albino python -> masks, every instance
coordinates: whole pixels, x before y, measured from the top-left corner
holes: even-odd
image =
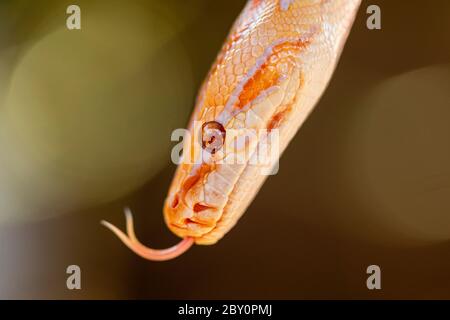
[[[213,148],[204,148],[219,136],[223,145],[227,145],[231,129],[277,130],[279,137],[279,151],[282,152],[318,101],[330,80],[360,4],[360,0],[250,0],[234,24],[224,45],[209,73],[199,93],[189,127],[189,131],[193,137],[200,136],[202,140],[202,148],[196,149],[185,140],[184,153],[200,161],[188,161],[184,159],[179,165],[170,188],[164,207],[164,215],[167,227],[183,240],[173,247],[163,250],[151,249],[140,243],[135,236],[131,212],[126,209],[127,235],[108,222],[101,222],[112,231],[134,252],[144,258],[156,261],[172,259],[182,254],[195,243],[205,245],[214,244],[234,226],[254,198],[267,176],[261,173],[261,166],[250,163],[249,159],[264,142],[258,135],[255,144],[247,140],[244,144],[249,156],[239,163],[221,161],[233,152],[218,145]],[[204,125],[195,126],[196,122]]]

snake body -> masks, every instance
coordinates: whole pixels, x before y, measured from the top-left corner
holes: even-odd
[[[193,137],[202,136],[206,127],[212,127],[223,139],[223,146],[230,144],[229,131],[243,129],[278,131],[278,149],[281,154],[322,95],[332,75],[360,4],[360,0],[249,0],[244,9],[232,27],[228,37],[200,90],[190,122],[189,131]],[[241,149],[218,148],[207,150],[203,148],[192,149],[192,145],[186,142],[183,151],[197,161],[184,160],[178,167],[172,182],[164,207],[165,221],[170,230],[183,239],[180,243],[171,248],[163,250],[150,249],[141,244],[134,234],[131,212],[126,212],[127,222],[127,235],[106,221],[101,222],[110,229],[131,249],[139,255],[150,260],[167,260],[183,254],[193,243],[207,245],[216,243],[234,226],[254,198],[267,176],[262,173],[263,167],[250,161],[265,142],[258,136],[253,142],[241,142],[249,156],[239,163],[222,161]]]

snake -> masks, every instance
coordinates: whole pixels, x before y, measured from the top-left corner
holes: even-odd
[[[237,222],[251,203],[269,175],[263,172],[268,167],[253,160],[258,151],[269,145],[268,136],[276,132],[277,152],[275,160],[280,156],[313,109],[328,85],[334,71],[356,16],[361,0],[249,0],[232,26],[228,36],[200,89],[187,130],[192,138],[183,140],[182,159],[178,165],[166,198],[163,211],[166,226],[182,240],[175,245],[166,249],[152,249],[141,243],[135,235],[132,212],[125,208],[126,233],[107,221],[100,222],[109,229],[132,251],[143,258],[153,261],[163,261],[175,258],[186,252],[193,245],[212,245],[221,239]],[[243,128],[257,132],[251,139],[239,139]],[[239,161],[223,161],[243,151],[246,155]]]

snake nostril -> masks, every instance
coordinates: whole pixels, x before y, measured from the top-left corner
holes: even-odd
[[[178,205],[179,203],[179,196],[180,195],[176,194],[173,200],[172,205],[171,205],[174,210]]]

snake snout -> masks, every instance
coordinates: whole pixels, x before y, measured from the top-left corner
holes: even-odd
[[[207,204],[200,202],[195,203],[190,209],[186,204],[175,197],[176,198],[167,200],[164,210],[164,214],[166,223],[170,230],[180,237],[189,237],[198,238],[212,230],[216,224],[218,215],[218,209]],[[172,205],[176,202],[176,206]]]

